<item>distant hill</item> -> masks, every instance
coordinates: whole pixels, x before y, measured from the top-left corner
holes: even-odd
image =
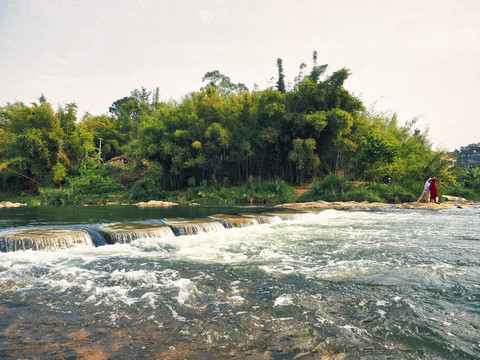
[[[456,164],[462,167],[475,166],[480,166],[480,153],[474,153],[470,154],[466,154],[459,157]]]
[[[475,166],[480,166],[480,143],[475,144],[469,144],[468,146],[462,147],[458,150],[454,150],[457,157],[457,165],[462,167]]]

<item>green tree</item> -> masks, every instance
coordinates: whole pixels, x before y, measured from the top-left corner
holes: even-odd
[[[42,95],[39,99],[40,104],[32,104],[31,108],[21,103],[9,104],[2,113],[2,116],[8,124],[9,131],[14,136],[11,150],[24,160],[23,166],[29,176],[44,184],[48,185],[52,183],[53,179],[51,175],[52,168],[56,163],[59,147],[61,135],[61,130],[50,105]]]
[[[316,148],[316,144],[315,140],[311,138],[305,139],[300,139],[296,138],[298,139],[293,140],[293,148],[290,152],[288,156],[289,160],[294,162],[296,166],[297,172],[297,183],[303,183],[309,178],[314,180],[318,167],[320,164],[320,160],[318,156],[315,152]]]
[[[462,174],[461,179],[464,183],[465,188],[480,189],[480,167],[478,166],[470,166],[465,169],[463,176]]]
[[[337,170],[344,168],[343,159],[344,154],[348,152],[352,152],[356,150],[357,146],[350,138],[350,136],[353,124],[353,117],[349,112],[336,108],[325,113],[325,116],[327,124],[324,130],[320,135],[318,142],[320,144],[319,151],[321,159],[324,163],[324,169],[329,172],[337,172]]]
[[[283,67],[283,60],[280,58],[278,58],[277,61],[278,75],[277,86],[277,90],[283,93],[285,93],[286,92],[285,79]]]
[[[317,83],[319,82],[320,78],[320,77],[326,70],[328,66],[329,65],[323,64],[325,65],[318,65],[317,61],[317,57],[318,57],[317,51],[313,51],[313,65],[309,78],[312,82]]]
[[[140,89],[134,89],[129,97],[124,97],[116,101],[109,107],[109,111],[112,115],[115,123],[114,126],[107,126],[112,130],[117,132],[115,137],[119,148],[121,148],[128,145],[131,141],[139,139],[142,125],[144,123],[154,115],[158,104],[153,105],[149,103],[151,92],[149,92],[143,87]]]
[[[229,77],[223,74],[218,70],[215,70],[206,73],[202,79],[202,82],[207,82],[207,85],[202,90],[208,87],[214,87],[219,89],[220,93],[227,96],[231,95],[233,93],[237,93],[241,92],[248,91],[248,89],[245,84],[241,83],[234,84]]]
[[[53,183],[58,186],[66,177],[67,175],[67,170],[61,163],[57,163],[52,167],[53,177]]]
[[[23,188],[35,187],[37,182],[47,186],[60,184],[59,177],[65,178],[67,173],[72,170],[69,155],[75,153],[70,146],[76,130],[76,107],[74,103],[68,104],[64,107],[59,106],[55,113],[43,95],[39,98],[39,103],[32,103],[30,107],[20,102],[8,104],[0,110],[0,117],[2,121],[2,130],[11,135],[5,156],[18,157],[23,160],[16,164],[13,170],[27,178],[33,179],[35,183],[26,183],[22,178]]]
[[[216,183],[216,178],[225,183],[241,185],[250,178],[266,180],[280,179],[295,183],[304,182],[318,175],[326,175],[342,169],[361,179],[367,175],[374,179],[387,174],[396,180],[408,178],[418,180],[434,175],[439,176],[446,170],[443,151],[432,151],[427,132],[414,130],[414,121],[399,126],[396,115],[365,112],[362,102],[343,87],[351,72],[345,67],[326,76],[327,65],[318,65],[318,55],[315,50],[311,70],[303,62],[291,89],[287,92],[282,59],[277,59],[278,80],[273,88],[249,92],[244,84],[232,82],[230,78],[216,70],[207,72],[203,78],[206,87],[187,95],[180,101],[160,102],[158,88],[152,93],[143,88],[133,90],[129,95],[113,102],[108,115],[85,115],[77,122],[77,106],[73,103],[60,106],[54,111],[43,95],[33,104],[28,105],[18,102],[0,107],[0,160],[2,164],[14,158],[21,159],[8,165],[8,170],[21,174],[3,171],[0,176],[2,188],[18,192],[38,186],[32,180],[50,186],[60,186],[72,177],[86,172],[99,162],[99,139],[102,139],[102,160],[106,161],[119,155],[125,155],[135,165],[126,182],[135,184],[148,194],[159,193],[164,189],[178,189],[189,184]]]
[[[76,175],[86,170],[89,165],[97,164],[98,160],[98,150],[95,145],[95,136],[98,129],[94,124],[96,123],[88,120],[88,115],[77,125],[74,131],[68,139],[66,150],[66,154],[69,160],[70,165],[69,169],[72,174]]]
[[[397,154],[397,149],[384,138],[377,134],[367,133],[359,147],[359,153],[358,158],[359,166],[362,167],[365,173],[373,175],[373,181],[375,184],[376,176],[380,175],[385,175],[390,170],[386,167],[393,162]]]

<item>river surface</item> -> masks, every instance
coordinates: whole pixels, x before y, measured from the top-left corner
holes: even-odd
[[[131,243],[99,246],[80,245],[69,249],[0,253],[0,359],[401,359],[480,359],[480,212],[478,208],[440,211],[390,210],[360,211],[327,211],[303,215],[293,220],[195,235],[135,240]],[[142,209],[130,206],[52,207],[0,209],[0,229],[51,227],[84,228],[94,237],[100,236],[95,229],[105,223],[134,221],[152,223],[171,217],[204,218],[208,215],[266,211],[261,208],[218,208],[200,207],[160,209]]]

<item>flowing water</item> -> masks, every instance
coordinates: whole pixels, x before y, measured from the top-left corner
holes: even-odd
[[[95,247],[80,245],[67,249],[0,253],[0,359],[7,359],[288,359],[479,359],[480,353],[480,208],[437,211],[389,210],[363,211],[326,211],[246,227],[228,228],[192,235],[138,239],[129,243],[105,245],[96,229],[101,225],[114,222],[143,222],[155,224],[164,218],[206,218],[211,215],[267,211],[259,208],[138,209],[131,207],[73,207],[69,208],[30,208],[0,209],[0,229],[49,226],[86,229],[94,238]]]

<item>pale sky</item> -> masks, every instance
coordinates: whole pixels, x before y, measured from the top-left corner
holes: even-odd
[[[302,61],[311,67],[313,50],[318,51],[318,63],[329,65],[327,75],[343,67],[350,69],[352,74],[345,84],[347,89],[362,99],[365,105],[378,111],[397,112],[400,124],[418,117],[417,127],[423,131],[427,128],[434,147],[451,150],[480,141],[480,0],[474,0],[149,0],[17,0],[0,0],[0,106],[16,101],[33,102],[43,93],[54,107],[75,101],[79,108],[79,118],[87,111],[94,115],[104,114],[114,101],[128,95],[135,88],[159,89],[161,100],[180,99],[185,95],[202,87],[202,77],[208,71],[217,70],[230,77],[233,82],[243,82],[252,90],[255,83],[261,91],[273,84],[277,76],[276,58],[282,58],[287,82],[293,82]]]

